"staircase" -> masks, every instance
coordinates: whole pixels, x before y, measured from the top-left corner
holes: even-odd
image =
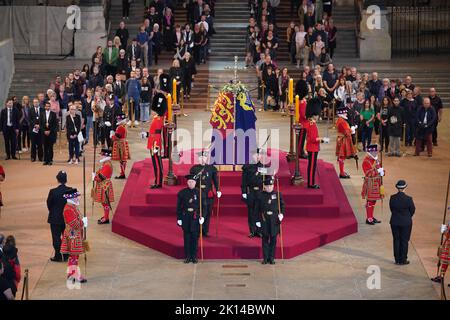
[[[249,15],[247,2],[240,0],[218,0],[215,5],[216,18],[215,18],[214,27],[217,33],[214,36],[211,41],[211,47],[212,53],[210,57],[210,61],[233,61],[235,55],[239,56],[242,60],[245,56],[246,30]]]

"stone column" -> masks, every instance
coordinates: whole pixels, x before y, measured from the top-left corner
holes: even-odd
[[[80,0],[81,18],[81,29],[76,31],[75,36],[75,57],[82,59],[91,58],[98,45],[105,46],[107,41],[104,37],[106,33],[105,22],[103,8],[100,0]]]
[[[363,9],[360,25],[360,35],[359,44],[360,60],[366,60],[379,61],[391,59],[391,39],[389,31],[389,22],[387,18],[388,13],[386,9],[380,6],[367,6],[366,4],[364,11]]]
[[[0,109],[2,109],[6,100],[10,87],[15,70],[14,59],[14,48],[12,39],[7,39],[0,42]]]

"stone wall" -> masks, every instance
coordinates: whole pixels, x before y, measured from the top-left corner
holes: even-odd
[[[13,76],[14,72],[14,56],[13,43],[11,39],[7,39],[0,42],[0,109],[2,109],[4,105],[9,91]]]

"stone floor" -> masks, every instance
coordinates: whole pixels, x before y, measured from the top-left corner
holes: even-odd
[[[185,265],[179,261],[111,233],[110,226],[97,226],[96,221],[102,209],[97,205],[91,212],[91,200],[87,198],[87,209],[90,225],[87,232],[93,250],[87,255],[87,264],[81,263],[82,273],[87,269],[88,283],[83,285],[81,290],[68,290],[65,281],[65,264],[48,262],[48,258],[52,255],[51,237],[48,225],[45,201],[49,188],[55,185],[55,176],[58,170],[64,169],[68,172],[69,184],[82,190],[82,166],[68,166],[65,162],[67,153],[65,144],[55,146],[56,164],[52,167],[44,167],[37,163],[28,162],[29,155],[23,153],[21,162],[2,161],[7,173],[6,181],[1,185],[5,204],[0,221],[0,232],[16,236],[23,270],[30,269],[30,289],[31,299],[276,299],[439,299],[439,288],[428,281],[436,272],[436,251],[440,237],[439,230],[443,212],[450,153],[449,146],[450,118],[448,112],[440,126],[440,145],[435,150],[433,158],[410,156],[411,150],[402,158],[384,158],[386,173],[385,183],[388,196],[394,192],[394,182],[403,177],[410,185],[408,192],[414,197],[417,207],[409,257],[411,265],[399,267],[393,264],[391,235],[388,222],[390,214],[386,200],[383,213],[378,203],[375,216],[383,221],[382,225],[368,226],[364,224],[365,215],[359,194],[362,182],[362,171],[356,171],[353,161],[347,161],[347,168],[353,179],[342,181],[359,223],[359,232],[355,234],[290,260],[280,261],[274,266],[263,266],[257,261],[207,261],[194,265]],[[258,114],[258,128],[279,129],[280,147],[288,150],[288,119],[270,112]],[[140,160],[147,156],[146,142],[138,139],[140,128],[130,130],[129,137],[133,160]],[[203,127],[207,127],[208,113],[203,111],[191,111],[188,117],[179,117],[179,127],[193,129],[193,119],[203,120]],[[335,130],[330,129],[331,144],[323,146],[320,158],[334,163]],[[379,266],[381,278],[380,289],[368,289],[367,282],[371,275],[369,266]],[[87,177],[89,182],[93,156],[92,148],[87,148]],[[117,200],[124,186],[124,181],[113,181]],[[326,134],[326,123],[322,123],[319,128],[321,136]]]

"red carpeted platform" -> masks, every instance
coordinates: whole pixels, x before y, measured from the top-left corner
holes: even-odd
[[[307,189],[306,187],[296,187],[289,185],[293,169],[293,164],[288,164],[285,152],[279,151],[280,168],[278,174],[280,181],[280,187],[286,206],[285,218],[283,222],[284,257],[291,258],[351,234],[357,232],[357,222],[337,175],[333,165],[322,161],[318,162],[318,182],[321,186],[320,190]],[[173,187],[165,186],[161,189],[152,190],[148,187],[153,181],[153,171],[150,159],[135,163],[128,178],[112,222],[112,231],[125,237],[176,258],[184,258],[182,230],[176,223],[176,196],[178,191],[185,186],[184,176],[192,165],[174,164],[175,174],[179,177],[180,185]],[[220,204],[219,220],[217,220],[215,206],[210,226],[210,237],[204,239],[204,259],[258,259],[262,257],[261,242],[259,238],[248,239],[247,213],[246,206],[241,199],[240,183],[241,179],[241,172],[221,172],[222,197]],[[300,161],[302,176],[306,177],[307,161]],[[185,151],[183,156],[193,157],[193,151]],[[278,241],[277,256],[281,258],[280,241]],[[216,225],[218,225],[218,235],[216,238]],[[163,167],[167,172],[167,161]]]

